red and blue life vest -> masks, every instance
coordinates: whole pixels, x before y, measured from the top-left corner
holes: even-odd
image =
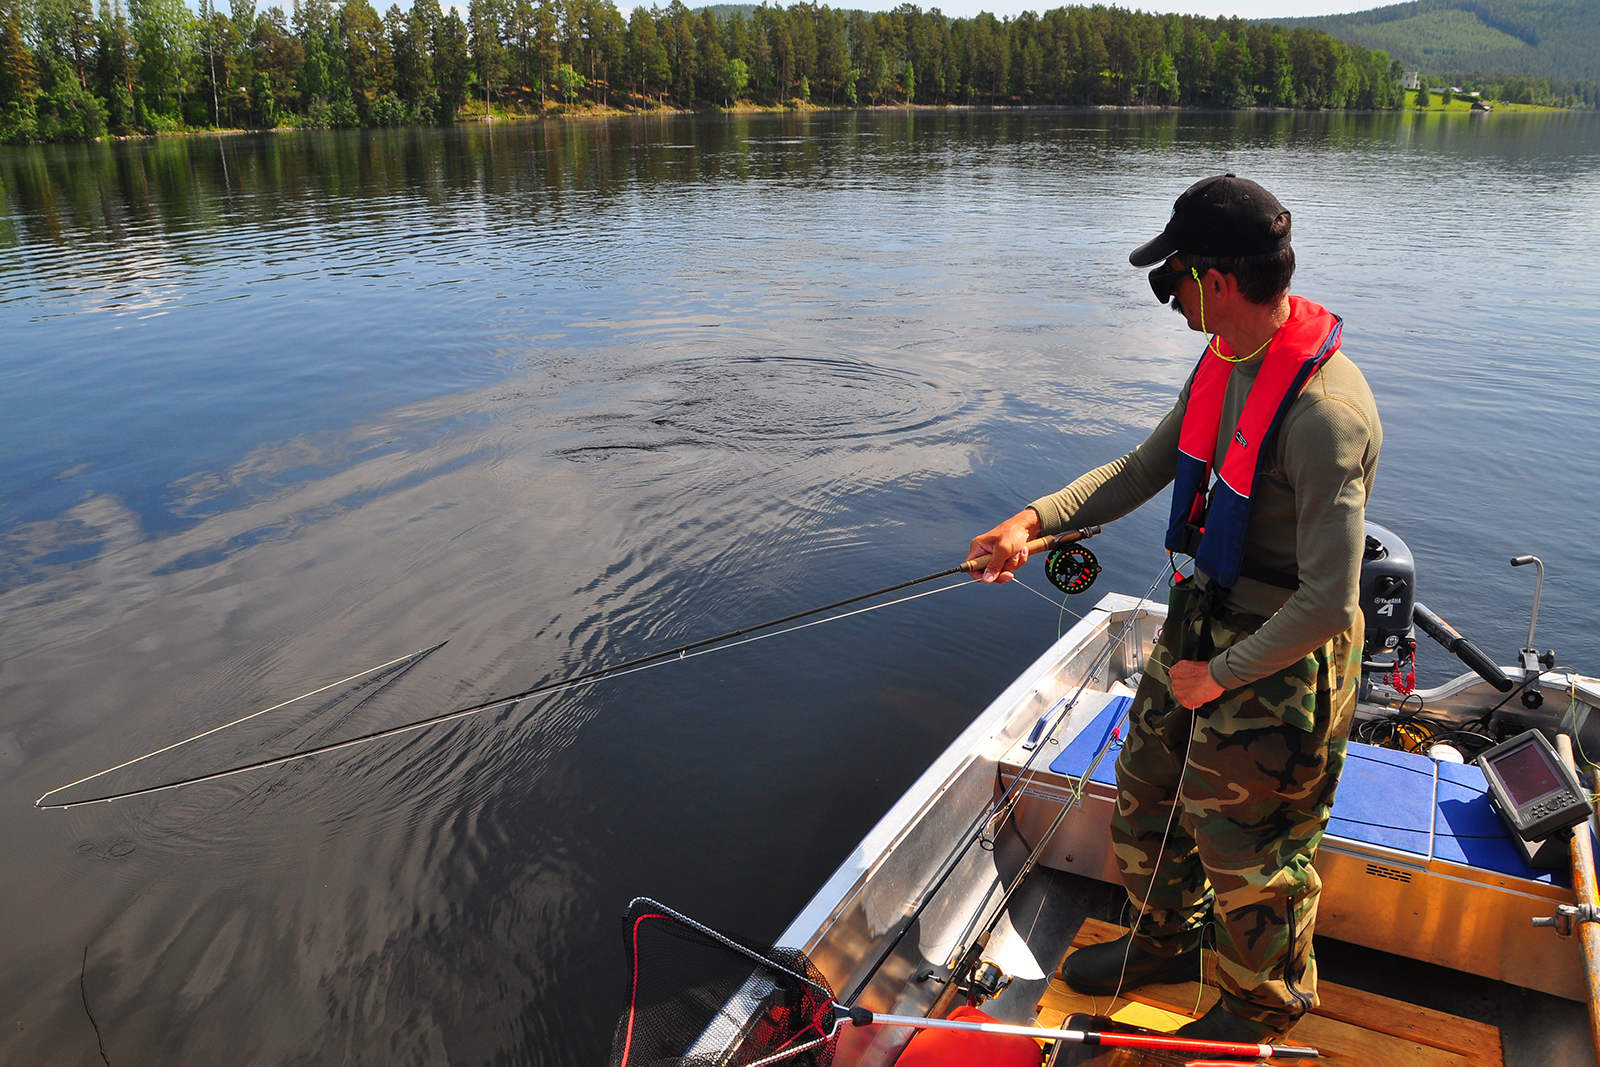
[[[1270,340],[1220,467],[1208,507],[1207,498],[1222,411],[1233,366],[1231,349],[1219,338],[1212,339],[1194,372],[1182,424],[1170,522],[1166,540],[1168,550],[1193,555],[1199,568],[1220,585],[1231,588],[1237,583],[1244,562],[1247,531],[1251,515],[1253,483],[1260,463],[1289,409],[1312,376],[1338,350],[1343,320],[1315,303],[1291,295],[1291,315]],[[1192,539],[1197,529],[1200,535],[1197,549]]]

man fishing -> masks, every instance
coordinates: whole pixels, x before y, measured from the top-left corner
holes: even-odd
[[[1149,983],[1196,980],[1206,930],[1213,930],[1220,1000],[1178,1034],[1250,1042],[1282,1035],[1317,1004],[1312,938],[1321,881],[1311,863],[1328,821],[1354,711],[1364,624],[1357,600],[1366,510],[1383,438],[1375,402],[1361,371],[1340,352],[1340,318],[1287,290],[1295,267],[1290,213],[1261,185],[1227,174],[1201,180],[1178,197],[1164,232],[1129,255],[1134,267],[1158,266],[1148,275],[1154,294],[1208,338],[1206,349],[1170,412],[1135,450],[1039,500],[973,541],[969,558],[993,554],[979,580],[1004,583],[1026,561],[1028,540],[1065,529],[1112,522],[1174,485],[1166,549],[1195,559],[1194,574],[1172,585],[1167,620],[1130,710],[1128,735],[1116,764],[1119,797],[1112,819],[1113,846],[1131,902],[1132,932],[1116,942],[1079,949],[1063,963],[1062,978],[1080,993],[1107,995]]]

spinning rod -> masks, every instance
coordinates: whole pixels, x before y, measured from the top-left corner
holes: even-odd
[[[603,678],[652,667],[673,658],[683,658],[720,643],[957,574],[981,572],[990,562],[989,554],[934,573],[765,622],[751,625],[555,681],[543,683],[506,697],[498,698],[340,741],[155,785],[77,800],[50,801],[52,796],[308,697],[410,660],[414,662],[443,646],[443,642],[288,700],[48,791],[34,802],[37,809],[67,809],[89,804],[121,800],[275,766],[419,730],[539,696],[598,681]],[[1036,539],[1026,544],[1029,556],[1099,535],[1101,526],[1092,526]],[[1078,550],[1089,562],[1067,564],[1065,580],[1089,567],[1097,574],[1100,569],[1086,550]]]

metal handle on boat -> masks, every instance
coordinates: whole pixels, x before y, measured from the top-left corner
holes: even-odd
[[[1570,856],[1573,894],[1578,908],[1592,914],[1599,901],[1592,840],[1588,825],[1583,823],[1571,836]],[[1593,1041],[1600,1047],[1600,924],[1580,919],[1574,926],[1580,942],[1588,996],[1588,1011]],[[1574,758],[1572,738],[1567,733],[1558,733],[1555,739],[1559,758],[1587,787],[1593,787],[1588,774],[1580,771]]]
[[[1530,627],[1525,651],[1535,651],[1534,643],[1537,619],[1544,577],[1544,566],[1541,559],[1534,555],[1521,555],[1513,558],[1509,561],[1512,567],[1520,567],[1532,564],[1536,566],[1536,583],[1530,620]]]
[[[1478,648],[1460,634],[1444,620],[1419,601],[1414,604],[1413,620],[1426,634],[1459,658],[1500,692],[1509,692],[1515,683]]]
[[[1557,906],[1557,914],[1553,916],[1531,918],[1531,925],[1537,928],[1545,927],[1555,929],[1558,935],[1563,938],[1570,937],[1574,931],[1575,924],[1584,923],[1600,923],[1600,907],[1592,903],[1585,902],[1577,905],[1562,904]]]
[[[1028,542],[1026,547],[1029,557],[1045,552],[1059,545],[1079,541],[1096,535],[1102,532],[1102,527],[1096,525],[1039,538]],[[992,558],[991,553],[961,563],[959,570],[964,573],[976,573],[985,569]]]

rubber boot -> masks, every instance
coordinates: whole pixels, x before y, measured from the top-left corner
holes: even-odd
[[[1111,942],[1083,947],[1065,958],[1059,973],[1067,985],[1077,992],[1097,996],[1129,991],[1147,984],[1198,981],[1201,974],[1201,950],[1197,948],[1173,957],[1157,956],[1147,951],[1130,934]]]
[[[1226,1010],[1220,1000],[1202,1016],[1177,1030],[1175,1036],[1199,1039],[1245,1043],[1270,1043],[1281,1035],[1271,1032],[1264,1032]]]

